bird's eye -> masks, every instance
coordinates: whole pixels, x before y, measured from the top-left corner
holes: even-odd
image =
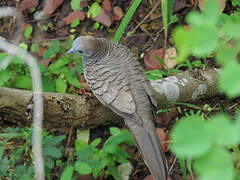
[[[79,50],[78,53],[83,53],[83,51]]]

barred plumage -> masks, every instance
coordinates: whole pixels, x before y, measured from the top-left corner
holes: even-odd
[[[117,114],[122,117],[136,140],[138,147],[147,165],[155,180],[167,180],[167,165],[153,122],[155,116],[154,107],[156,106],[156,102],[149,81],[148,81],[143,69],[130,50],[126,47],[103,38],[95,38],[91,36],[80,36],[74,41],[72,49],[69,51],[75,53],[80,52],[82,53],[84,68],[84,76],[92,91],[102,104],[108,107]]]

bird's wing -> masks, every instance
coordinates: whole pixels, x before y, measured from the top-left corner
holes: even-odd
[[[85,77],[91,89],[95,95],[104,105],[109,107],[118,114],[120,115],[119,112],[129,114],[133,114],[136,110],[136,106],[130,89],[128,80],[127,75],[120,70],[121,66],[120,62],[114,61],[112,62],[114,63],[105,63],[99,62],[87,68],[85,72]],[[115,63],[120,63],[118,64],[113,64]]]

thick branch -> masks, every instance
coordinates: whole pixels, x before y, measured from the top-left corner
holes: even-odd
[[[82,95],[76,95],[53,93],[43,93],[44,99],[44,119],[43,126],[47,129],[60,129],[68,131],[68,127],[73,127],[78,126],[86,128],[87,127],[96,127],[96,126],[108,123],[117,123],[121,122],[121,118],[114,114],[109,109],[105,107],[94,97],[90,97]],[[197,72],[186,72],[159,80],[152,81],[151,83],[156,93],[159,106],[159,108],[166,108],[169,102],[189,102],[193,103],[198,101],[200,99],[205,99],[219,95],[220,93],[217,88],[217,79],[219,75],[219,69],[204,70],[206,71],[201,70]],[[0,114],[1,116],[0,123],[10,122],[24,125],[30,123],[29,119],[31,119],[32,101],[32,92],[29,91],[5,88],[0,88]]]

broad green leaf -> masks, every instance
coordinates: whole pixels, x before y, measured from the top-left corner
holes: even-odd
[[[18,88],[23,89],[31,90],[32,88],[32,81],[30,77],[26,75],[18,75],[20,76],[16,76],[16,78],[15,78],[13,83],[14,87]]]
[[[172,146],[171,144],[171,149],[178,157],[183,158],[187,157],[188,158],[197,157],[207,152],[209,149],[212,142],[213,137],[207,126],[207,123],[202,120],[200,116],[190,116],[184,118],[174,125],[174,126],[171,132],[171,138],[173,142]]]
[[[236,61],[237,53],[238,53],[237,49],[228,47],[226,44],[227,43],[222,43],[217,50],[216,54],[216,58],[217,62],[218,63],[223,65],[228,63],[230,61]]]
[[[186,31],[183,26],[179,26],[175,28],[173,32],[173,40],[177,50],[178,50],[178,56],[177,60],[180,62],[184,61],[190,54],[191,41],[189,37],[189,32]]]
[[[88,129],[84,130],[77,130],[77,140],[82,140],[86,142],[87,144],[89,142],[90,136],[90,130]]]
[[[39,47],[39,45],[35,43],[33,43],[30,48],[31,53],[36,53],[38,51]]]
[[[110,131],[111,135],[117,135],[121,133],[119,132],[121,132],[119,128],[115,127],[110,127]]]
[[[126,158],[130,158],[131,156],[129,154],[119,147],[115,145],[116,146],[112,145],[106,145],[105,147],[104,145],[103,151],[114,155],[117,157],[117,161],[121,163],[125,163],[127,162]]]
[[[55,147],[51,146],[45,146],[43,149],[43,153],[46,157],[47,156],[55,158],[60,158],[62,155],[61,151]]]
[[[131,145],[135,145],[135,140],[134,142],[132,135],[128,132],[130,131],[120,131],[122,132],[117,135],[109,137],[109,139],[104,143],[104,147],[106,145],[111,145],[115,146],[119,144],[124,143]]]
[[[231,122],[231,121],[228,116],[221,114],[211,117],[210,121],[208,121],[210,130],[211,130],[215,138],[214,139],[214,140],[216,143],[217,144],[229,147],[233,147],[234,146],[240,142],[240,138],[239,135],[240,135],[239,131],[240,129],[236,128],[235,124]]]
[[[56,91],[60,93],[65,93],[67,88],[67,84],[66,80],[62,79],[61,80],[60,78],[56,80]]]
[[[88,18],[89,17],[92,16],[94,18],[98,16],[101,12],[102,9],[100,5],[96,2],[94,2],[90,7],[87,13]]]
[[[46,92],[56,92],[55,86],[56,82],[56,80],[49,79],[51,78],[48,76],[43,76],[42,79],[43,91]]]
[[[193,166],[199,177],[199,180],[215,180],[213,179],[220,180],[233,180],[234,171],[233,170],[233,164],[231,156],[229,152],[224,149],[219,147],[214,147],[216,148],[211,148],[207,153],[200,157],[196,159]]]
[[[82,175],[89,174],[92,172],[92,168],[87,164],[83,162],[77,161],[75,164],[75,169],[78,173]]]
[[[115,161],[111,161],[107,166],[108,170],[112,176],[113,176],[115,180],[120,180],[116,166],[114,162]]]
[[[13,74],[12,75],[12,71],[6,70],[2,70],[4,71],[0,71],[0,86],[3,86],[6,82],[10,80]]]
[[[219,2],[221,1],[213,0],[206,0],[208,1],[204,1],[203,6],[203,13],[205,16],[205,23],[208,23],[214,25],[218,24],[220,17],[220,6]]]
[[[230,38],[231,38],[239,40],[240,38],[240,32],[239,34],[240,28],[240,22],[236,22],[238,23],[234,22],[228,21],[227,22],[223,24],[222,31],[224,34]]]
[[[229,97],[232,98],[236,97],[240,95],[240,64],[239,64],[235,61],[229,61],[222,70],[219,79],[219,86],[222,91]]]
[[[211,26],[203,25],[199,26],[193,26],[190,31],[189,37],[191,40],[190,46],[190,50],[191,50],[193,55],[200,56],[205,56],[209,55],[216,49],[218,40],[218,33],[215,27]]]
[[[71,180],[72,178],[72,176],[74,168],[72,165],[68,165],[65,169],[61,176],[61,180]]]
[[[49,157],[45,157],[44,160],[44,165],[50,169],[52,169],[54,166],[54,160],[53,159]]]
[[[80,1],[82,0],[71,0],[71,8],[74,10],[81,10],[82,8],[80,6]]]
[[[232,6],[240,6],[240,0],[232,0]]]
[[[24,32],[24,35],[25,39],[29,39],[32,33],[33,29],[31,25],[27,26],[27,27]]]

